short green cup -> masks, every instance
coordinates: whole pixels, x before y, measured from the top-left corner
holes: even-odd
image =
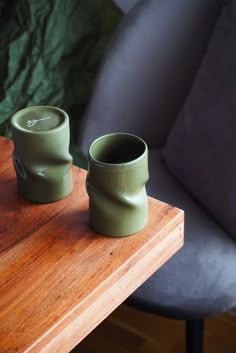
[[[21,110],[15,113],[11,120],[14,147],[13,158],[13,163],[16,171],[18,190],[20,195],[27,200],[38,203],[47,203],[56,201],[65,197],[73,190],[72,165],[72,158],[69,152],[70,131],[69,130],[69,118],[66,112],[56,107],[48,106],[33,106]]]
[[[90,145],[88,171],[86,185],[89,198],[89,218],[91,227],[97,232],[108,236],[117,237],[127,236],[135,233],[143,229],[148,220],[148,203],[145,185],[149,177],[148,168],[148,149],[146,143],[140,138],[134,135],[125,133],[112,133],[98,138]]]

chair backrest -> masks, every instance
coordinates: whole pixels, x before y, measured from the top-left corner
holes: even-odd
[[[160,147],[164,143],[170,128],[180,109],[191,87],[192,81],[206,50],[208,42],[215,25],[223,0],[145,0],[139,2],[122,20],[107,50],[100,68],[91,98],[82,121],[78,143],[82,153],[86,156],[90,142],[100,135],[112,132],[129,132],[140,136],[151,146]]]

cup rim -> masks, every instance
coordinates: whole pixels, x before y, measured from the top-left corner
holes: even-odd
[[[143,159],[147,152],[148,148],[146,143],[143,139],[136,135],[130,133],[122,132],[115,132],[106,134],[100,136],[94,140],[92,142],[89,147],[89,158],[96,164],[100,166],[113,167],[127,166],[129,165],[136,164],[138,161]],[[144,147],[143,153],[139,156],[129,161],[117,163],[113,163],[103,162],[97,159],[92,156],[91,150],[95,143],[104,138],[112,136],[119,136],[117,135],[125,136],[129,136],[143,143]]]
[[[63,110],[55,106],[47,105],[39,105],[35,106],[30,106],[17,111],[12,117],[11,119],[11,123],[14,128],[25,133],[37,135],[41,135],[50,134],[56,131],[63,129],[63,128],[69,121],[69,117],[67,113]],[[28,130],[28,129],[22,127],[17,121],[25,112],[29,112],[34,110],[36,108],[45,108],[56,111],[60,112],[63,115],[64,119],[58,126],[49,130],[39,131]]]

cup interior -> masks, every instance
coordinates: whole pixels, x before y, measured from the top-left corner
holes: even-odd
[[[13,118],[13,123],[22,129],[34,132],[43,132],[51,130],[56,128],[65,122],[65,115],[61,110],[54,107],[46,106],[39,106],[35,107],[29,107],[21,110],[16,113]]]
[[[122,133],[117,133],[103,136],[94,141],[90,147],[90,155],[92,159],[98,162],[106,164],[118,164],[125,163],[133,161],[137,159],[143,155],[146,149],[146,145],[144,141],[140,138],[134,135]]]

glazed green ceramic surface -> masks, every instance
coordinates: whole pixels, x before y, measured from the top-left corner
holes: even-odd
[[[37,106],[23,109],[19,111],[11,119],[14,146],[13,161],[17,176],[18,192],[26,199],[34,202],[43,203],[52,202],[63,198],[69,194],[73,189],[72,170],[72,158],[69,152],[69,144],[70,136],[68,115],[62,110],[58,108],[49,106]]]
[[[130,134],[120,133],[116,133],[103,136],[94,141],[91,145],[89,151],[89,166],[87,180],[87,190],[89,197],[89,209],[90,223],[93,229],[102,234],[115,237],[125,236],[133,234],[139,231],[146,225],[148,218],[148,207],[147,196],[145,186],[149,176],[148,171],[148,151],[146,143],[138,137]]]

